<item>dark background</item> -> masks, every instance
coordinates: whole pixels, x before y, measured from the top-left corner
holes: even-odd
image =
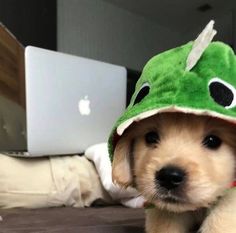
[[[49,49],[56,50],[57,48],[57,0],[0,0],[0,20],[17,38],[24,46],[32,45]]]
[[[53,50],[57,50],[57,0],[0,0],[0,20],[16,37],[24,46],[31,45],[44,48]],[[138,71],[127,69],[128,73],[127,90],[127,106],[129,102],[135,87],[135,84],[141,73]]]

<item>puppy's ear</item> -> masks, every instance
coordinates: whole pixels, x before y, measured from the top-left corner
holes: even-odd
[[[126,187],[130,186],[133,182],[133,177],[131,169],[131,161],[130,163],[131,157],[131,140],[129,135],[125,135],[121,137],[121,138],[118,142],[115,148],[113,161],[112,166],[112,178],[114,183],[126,188]]]

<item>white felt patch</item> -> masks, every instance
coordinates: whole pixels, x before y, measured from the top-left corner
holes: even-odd
[[[215,21],[211,20],[204,29],[199,35],[195,41],[194,41],[192,49],[189,54],[186,63],[186,71],[190,71],[196,64],[202,55],[205,50],[211,42],[217,31],[213,29],[214,23],[214,22]]]

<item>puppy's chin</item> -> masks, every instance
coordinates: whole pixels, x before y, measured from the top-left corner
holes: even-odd
[[[159,199],[154,201],[153,200],[153,204],[158,208],[173,212],[180,212],[193,211],[201,208],[186,202],[179,201],[168,199]]]
[[[175,199],[168,198],[166,199],[158,199],[152,202],[153,203],[155,207],[166,210],[172,212],[179,212],[194,211],[200,209],[207,208],[212,204],[215,202],[210,203],[206,203],[206,205],[199,205],[188,202],[175,200]],[[215,201],[216,203],[217,199],[217,197]]]
[[[173,212],[177,212],[194,211],[199,209],[208,208],[212,206],[218,201],[220,197],[224,195],[224,191],[223,189],[215,191],[211,190],[207,190],[209,191],[203,189],[201,193],[196,194],[198,193],[193,194],[193,192],[186,193],[182,196],[183,195],[175,195],[170,193],[172,192],[167,192],[165,195],[156,193],[154,198],[152,198],[152,203],[158,208]],[[198,196],[199,198],[196,197]]]

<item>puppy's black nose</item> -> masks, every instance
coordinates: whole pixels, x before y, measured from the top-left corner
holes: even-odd
[[[168,166],[164,167],[160,170],[156,172],[155,179],[158,185],[169,190],[176,188],[177,188],[184,182],[186,175],[186,173],[180,168],[173,166]]]

